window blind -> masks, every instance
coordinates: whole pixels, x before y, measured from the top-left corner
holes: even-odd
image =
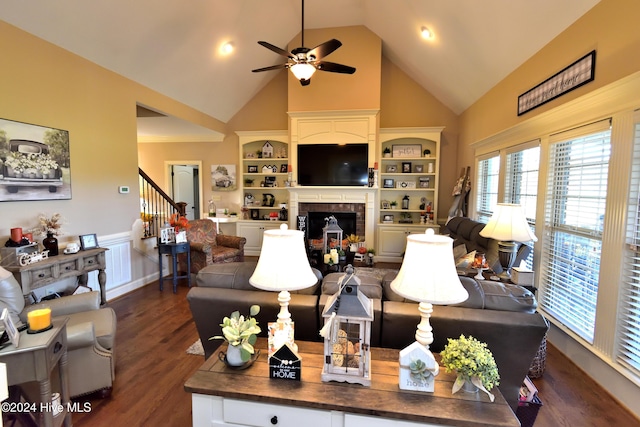
[[[499,169],[500,169],[500,158],[497,154],[490,157],[478,161],[476,188],[476,217],[478,221],[487,223],[492,215],[494,206],[496,206],[498,199]]]
[[[538,176],[540,160],[540,140],[527,144],[523,147],[516,147],[506,154],[504,202],[518,204],[522,206],[529,224],[535,231],[535,222],[537,201],[538,183]],[[533,269],[533,251],[531,251],[527,259],[525,260],[528,268]]]
[[[593,343],[594,334],[604,214],[606,203],[606,192],[610,151],[610,136],[609,121],[604,121],[551,137],[545,209],[545,237],[542,249],[541,276],[542,281],[541,304],[544,309],[588,342]]]
[[[623,280],[617,322],[617,361],[634,371],[636,375],[640,375],[640,114],[636,114],[636,120],[634,136],[633,162],[630,179],[629,210],[627,219],[626,247],[624,255]]]

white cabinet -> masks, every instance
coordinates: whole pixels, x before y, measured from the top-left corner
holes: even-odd
[[[406,245],[406,239],[409,234],[420,234],[425,232],[427,228],[433,228],[436,233],[439,231],[439,226],[434,224],[428,225],[403,226],[399,224],[397,225],[383,225],[378,227],[377,241],[378,245],[377,257],[393,257],[394,259],[402,257],[405,251]]]
[[[236,231],[238,236],[246,237],[245,250],[245,255],[250,256],[259,256],[261,250],[264,231],[272,229],[278,229],[282,223],[277,221],[241,221],[236,222]]]

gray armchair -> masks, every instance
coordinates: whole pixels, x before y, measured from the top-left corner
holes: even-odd
[[[20,286],[11,273],[0,267],[0,310],[6,308],[17,326],[27,322],[27,313],[32,310],[47,307],[51,308],[53,317],[67,317],[68,368],[70,396],[75,397],[99,391],[106,397],[110,394],[115,376],[115,350],[116,316],[112,308],[100,308],[100,293],[96,291],[64,297],[25,307],[24,299]]]

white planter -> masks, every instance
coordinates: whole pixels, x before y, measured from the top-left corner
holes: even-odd
[[[228,365],[235,366],[241,366],[245,363],[242,360],[240,346],[235,346],[229,345],[226,355],[226,361]]]

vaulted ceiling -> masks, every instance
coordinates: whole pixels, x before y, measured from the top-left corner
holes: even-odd
[[[232,118],[277,72],[251,73],[252,69],[281,63],[284,58],[258,45],[256,41],[263,40],[283,48],[301,31],[301,0],[92,0],[24,1],[5,1],[0,9],[0,19],[225,122]],[[460,113],[596,4],[598,0],[305,0],[305,29],[363,25],[381,38],[384,55],[453,111]],[[429,42],[420,37],[421,26],[433,30],[434,38]],[[221,52],[222,44],[231,41],[235,51],[227,56]]]

